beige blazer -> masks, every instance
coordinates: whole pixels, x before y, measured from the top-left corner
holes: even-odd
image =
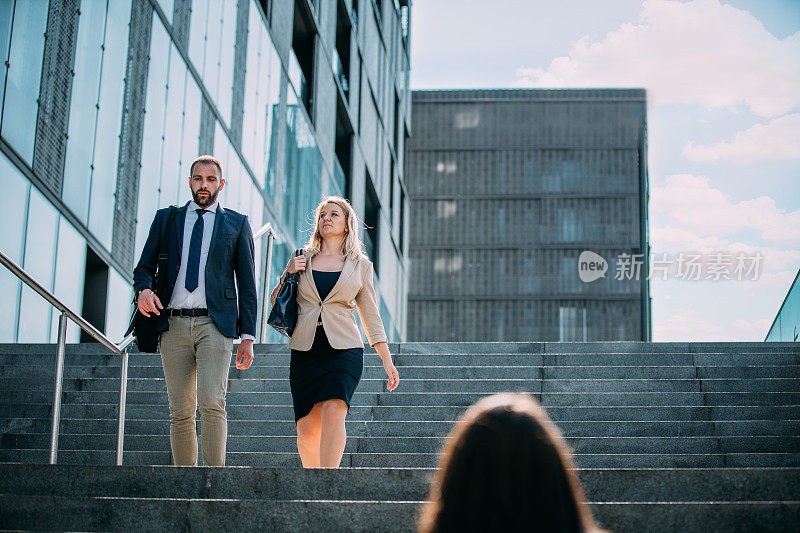
[[[387,342],[387,338],[379,312],[375,290],[373,284],[373,263],[365,257],[355,260],[348,257],[338,280],[325,300],[321,301],[310,267],[312,255],[306,252],[307,264],[306,270],[300,271],[297,300],[298,304],[298,320],[289,344],[290,349],[306,351],[311,349],[316,332],[317,322],[321,321],[330,345],[336,349],[363,348],[364,344],[354,316],[354,310],[357,310],[371,347],[380,342]],[[270,295],[273,306],[284,277],[288,274],[288,263],[279,282]]]

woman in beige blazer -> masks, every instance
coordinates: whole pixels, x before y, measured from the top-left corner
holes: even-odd
[[[353,208],[346,199],[334,196],[324,199],[316,209],[315,229],[302,254],[290,260],[271,296],[273,305],[286,274],[300,272],[297,295],[298,318],[289,346],[291,350],[290,381],[297,431],[297,447],[304,467],[339,467],[346,442],[345,418],[363,369],[363,343],[353,312],[357,310],[368,339],[382,360],[388,378],[387,389],[394,390],[399,382],[399,374],[392,361],[373,285],[373,263],[364,255],[358,235],[359,222]]]

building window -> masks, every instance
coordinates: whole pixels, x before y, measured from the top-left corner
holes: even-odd
[[[271,24],[272,22],[272,0],[258,0],[258,3],[260,6],[268,23]]]
[[[106,3],[90,2],[81,9],[77,42],[74,75],[70,107],[70,115],[62,193],[63,202],[83,221],[106,248],[111,248],[119,147],[119,139],[124,96],[123,92],[127,58],[128,32],[131,9],[130,2],[119,1]]]
[[[335,47],[333,53],[332,65],[334,74],[344,94],[346,99],[349,98],[350,78],[350,51],[352,27],[348,13],[343,0],[338,0],[336,40]]]
[[[398,0],[400,16],[401,28],[404,46],[407,50],[407,42],[409,31],[409,4],[408,0]]]
[[[18,265],[22,265],[24,249],[28,202],[30,185],[29,181],[5,155],[0,152],[0,173],[3,177],[3,203],[16,210],[17,215],[4,217],[4,227],[0,235],[0,250]],[[4,267],[0,267],[0,298],[4,303],[0,308],[0,343],[11,343],[16,342],[16,334],[21,286],[21,282],[17,277]]]
[[[32,164],[38,109],[38,104],[44,47],[44,36],[46,28],[48,9],[48,3],[43,1],[18,1],[14,7],[4,93],[4,100],[2,122],[0,129],[3,137],[28,164]],[[10,15],[6,7],[5,16]]]
[[[365,247],[367,255],[374,264],[376,273],[378,272],[379,256],[379,218],[380,205],[370,176],[368,170],[365,170],[366,182],[366,186],[364,218],[364,223],[366,227],[365,236]]]
[[[307,2],[303,0],[295,0],[292,44],[289,71],[289,76],[297,92],[298,97],[305,107],[310,119],[313,121],[313,116],[314,56],[316,34],[312,15],[307,8]]]
[[[575,207],[563,207],[557,209],[559,238],[560,242],[574,242],[582,240],[582,234],[578,211]]]
[[[346,108],[341,98],[337,96],[336,126],[334,172],[334,177],[342,195],[349,199],[351,198],[352,190],[351,182],[352,172],[352,150],[354,134]]]
[[[561,306],[559,310],[559,342],[579,341],[586,342],[588,339],[586,317],[586,308],[573,306]]]
[[[395,91],[394,98],[394,109],[393,136],[393,140],[395,152],[399,156],[400,149],[399,142],[399,137],[400,107],[400,101],[398,96]]]
[[[399,241],[400,253],[404,255],[405,229],[405,206],[406,202],[405,193],[401,187],[400,194],[400,202],[399,225]]]
[[[389,220],[393,227],[395,225],[394,215],[395,211],[395,166],[394,157],[389,156],[390,161],[389,182],[390,197],[389,202]]]

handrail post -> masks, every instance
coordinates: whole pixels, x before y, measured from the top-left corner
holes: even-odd
[[[119,402],[118,425],[116,460],[116,465],[121,466],[123,462],[124,436],[124,432],[126,407],[127,378],[128,370],[128,362],[129,358],[128,349],[122,351],[121,370],[120,393]]]
[[[259,343],[262,344],[266,343],[267,335],[267,322],[270,310],[270,299],[268,294],[269,288],[269,277],[271,273],[271,264],[272,260],[274,236],[271,232],[268,237],[266,257],[266,263],[264,273],[262,277],[262,285],[261,289],[262,297],[261,316],[259,338]]]
[[[65,356],[67,317],[66,313],[62,312],[59,318],[58,339],[54,398],[53,402],[50,451],[50,464],[56,464],[58,447],[58,440],[60,420],[61,401],[63,380],[63,372]]]

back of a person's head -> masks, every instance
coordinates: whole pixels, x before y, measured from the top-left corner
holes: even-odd
[[[557,428],[543,412],[539,404],[528,395],[502,394],[484,398],[469,409],[456,424],[440,456],[439,469],[432,485],[428,503],[424,506],[420,521],[420,533],[435,533],[474,531],[531,532],[587,532],[595,529],[578,480],[573,470],[569,452]]]

